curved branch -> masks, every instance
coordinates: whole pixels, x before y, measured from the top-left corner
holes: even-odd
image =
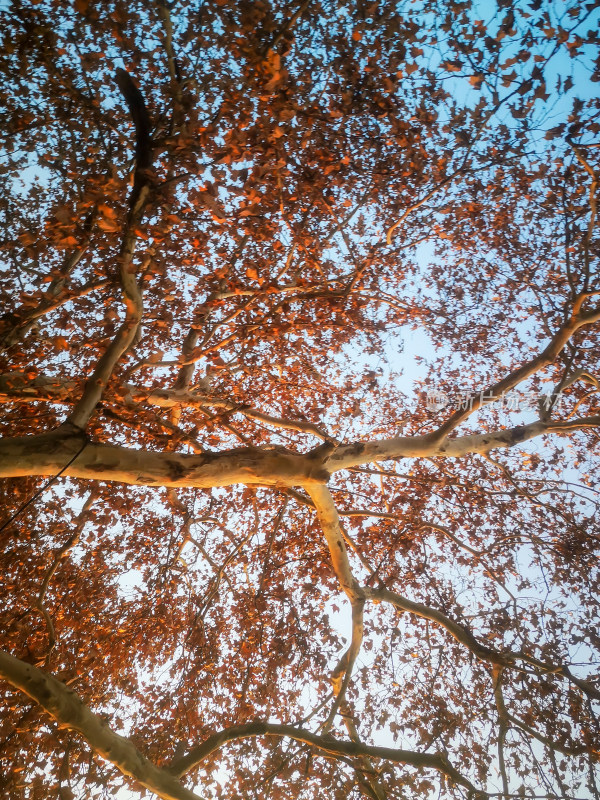
[[[352,671],[362,645],[364,630],[364,601],[352,602],[352,630],[351,643],[339,661],[331,676],[331,680],[335,699],[327,719],[322,728],[325,733],[329,731],[337,713],[341,708],[343,714],[350,711],[346,707],[345,695],[351,679]]]
[[[360,442],[338,446],[328,458],[326,462],[327,469],[332,472],[372,462],[402,458],[431,457],[439,456],[456,458],[471,454],[486,454],[495,449],[510,448],[529,440],[548,433],[562,434],[577,430],[600,427],[600,415],[592,415],[571,420],[544,422],[540,420],[528,424],[486,433],[466,435],[447,440],[442,443],[436,442],[435,434],[431,434],[408,437],[403,436],[366,442]]]
[[[389,603],[399,610],[408,612],[420,617],[434,622],[442,627],[457,641],[466,647],[476,656],[482,660],[502,666],[507,666],[510,662],[504,654],[487,647],[479,643],[473,634],[464,627],[451,619],[442,612],[421,603],[415,602],[387,589],[376,589],[366,588],[366,592],[371,599]]]
[[[477,793],[476,788],[450,764],[444,755],[440,754],[421,753],[400,749],[372,746],[349,741],[341,741],[329,736],[321,736],[290,725],[260,722],[254,722],[228,728],[210,737],[183,757],[170,764],[169,771],[174,775],[181,776],[199,764],[208,756],[227,742],[258,736],[269,736],[286,737],[309,745],[330,756],[348,756],[353,757],[368,756],[415,767],[433,769],[446,775],[451,781]]]
[[[333,724],[336,714],[340,711],[346,728],[353,743],[361,744],[350,705],[346,699],[346,694],[351,678],[353,668],[362,646],[364,630],[364,607],[366,596],[365,592],[352,573],[345,542],[345,537],[334,501],[327,486],[305,486],[306,490],[313,502],[322,530],[327,542],[333,567],[341,587],[351,603],[352,617],[352,633],[350,645],[339,661],[331,677],[335,699],[327,718],[322,727],[323,732],[328,732]],[[363,787],[367,794],[376,800],[385,800],[386,795],[376,776],[375,771],[367,755],[363,754],[358,760],[358,773],[364,775]]]
[[[307,484],[304,488],[313,501],[331,555],[332,565],[342,589],[352,604],[359,602],[364,603],[365,591],[359,585],[352,573],[337,510],[327,486]]]

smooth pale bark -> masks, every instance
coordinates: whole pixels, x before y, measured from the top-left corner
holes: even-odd
[[[331,472],[372,462],[403,458],[442,456],[456,458],[472,454],[486,454],[495,449],[509,448],[544,434],[550,433],[563,434],[577,430],[600,426],[600,414],[561,422],[546,422],[538,421],[525,425],[487,433],[466,435],[444,440],[440,443],[436,443],[436,434],[411,437],[397,437],[370,442],[342,445],[333,452],[326,462],[327,469]]]
[[[198,796],[181,785],[171,771],[159,768],[142,754],[129,739],[113,732],[102,718],[92,712],[73,691],[56,678],[5,652],[0,650],[0,676],[27,695],[45,709],[62,727],[76,731],[81,734],[95,752],[113,764],[123,774],[136,780],[163,800],[201,800]]]
[[[300,454],[281,448],[251,447],[194,455],[134,449],[86,441],[84,433],[66,424],[48,434],[0,440],[0,477],[61,475],[92,480],[111,481],[134,485],[207,488],[239,484],[290,487],[326,483],[332,472],[370,462],[390,459],[420,457],[459,457],[471,454],[486,454],[496,448],[509,448],[546,433],[563,434],[600,425],[600,415],[560,422],[545,423],[541,421],[501,431],[457,437],[436,446],[428,436],[402,437],[372,442],[334,446],[327,443],[305,454]]]
[[[332,565],[341,587],[347,596],[351,603],[360,602],[364,603],[365,593],[353,576],[346,548],[337,510],[328,488],[324,485],[307,485],[306,490],[313,501],[322,530],[326,539],[331,557]]]
[[[364,608],[366,593],[353,575],[336,506],[327,485],[305,486],[312,500],[328,546],[334,571],[342,589],[350,601],[352,610],[352,632],[350,645],[339,661],[331,676],[335,700],[333,706],[323,727],[324,732],[329,730],[339,709],[348,713],[342,713],[351,738],[358,738],[353,722],[349,728],[347,723],[350,717],[349,710],[345,708],[345,694],[349,684],[353,668],[362,645],[364,630]],[[375,796],[381,796],[377,786],[372,786]]]
[[[82,432],[78,433],[68,426],[56,431],[43,435],[0,441],[0,477],[13,477],[30,475],[47,476],[61,475],[98,481],[114,481],[133,485],[208,488],[235,484],[287,486],[326,482],[328,476],[317,451],[304,456],[283,449],[261,449],[248,447],[214,453],[193,455],[136,450],[112,445],[94,444],[87,441]]]

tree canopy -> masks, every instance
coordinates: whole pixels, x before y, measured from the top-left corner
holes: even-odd
[[[15,0],[0,3],[1,196],[0,201],[0,354],[2,543],[0,566],[0,791],[14,800],[100,798],[126,791],[172,800],[327,797],[340,799],[600,798],[596,770],[600,747],[598,501],[600,294],[597,226],[600,114],[597,3],[572,0],[513,2],[266,0]]]

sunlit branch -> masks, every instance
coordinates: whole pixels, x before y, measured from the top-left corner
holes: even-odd
[[[329,490],[324,486],[305,486],[306,490],[313,500],[323,533],[327,542],[333,568],[342,589],[350,601],[352,610],[352,634],[350,646],[337,665],[332,676],[335,700],[334,704],[324,728],[328,730],[343,700],[351,675],[352,669],[361,647],[364,627],[363,614],[365,595],[352,572],[336,508]]]
[[[538,422],[501,431],[458,437],[436,447],[427,436],[403,437],[372,442],[335,446],[328,442],[305,454],[299,454],[281,447],[271,448],[246,447],[197,455],[132,449],[114,445],[87,443],[81,454],[74,458],[82,443],[81,434],[67,425],[45,434],[0,440],[0,477],[31,475],[51,476],[62,470],[65,476],[113,481],[134,485],[142,485],[207,488],[237,484],[295,487],[311,484],[323,486],[332,472],[358,464],[381,460],[424,456],[459,457],[476,453],[485,454],[496,448],[509,448],[546,433],[563,434],[600,426],[600,414],[571,420],[548,423]]]
[[[349,703],[346,699],[346,693],[351,679],[353,667],[361,649],[364,632],[364,612],[365,594],[352,573],[345,544],[345,538],[334,501],[326,486],[306,486],[305,489],[313,501],[329,550],[333,568],[341,587],[351,603],[352,619],[352,631],[350,645],[339,661],[331,676],[334,694],[334,702],[327,718],[322,727],[324,734],[329,731],[339,710],[350,737],[355,742],[360,742]],[[369,795],[377,800],[385,800],[385,793],[374,775],[374,771],[371,762],[363,760],[358,764],[366,784],[363,788]]]
[[[317,425],[307,421],[301,420],[291,420],[273,416],[247,406],[239,406],[236,408],[232,402],[231,409],[249,418],[257,420],[278,428],[292,430],[299,432],[312,434],[322,440],[327,441],[335,441],[324,430]]]
[[[342,589],[352,604],[357,601],[364,602],[365,596],[364,591],[359,585],[352,573],[339,520],[338,513],[330,493],[326,486],[317,484],[308,484],[304,487],[314,503],[321,527],[329,548],[333,568]]]
[[[547,433],[561,434],[600,426],[600,415],[592,415],[571,420],[546,422],[538,421],[524,425],[488,433],[472,434],[445,440],[441,443],[436,443],[435,436],[423,435],[385,439],[338,446],[327,460],[326,465],[331,472],[371,462],[402,458],[425,457],[434,457],[439,456],[457,458],[470,454],[486,454],[495,449],[510,448]]]
[[[342,716],[346,711],[345,695],[350,682],[354,665],[361,649],[364,632],[364,601],[354,601],[351,606],[352,616],[352,629],[350,645],[337,664],[331,676],[334,694],[334,702],[327,718],[322,727],[323,732],[328,732],[333,724],[338,710],[342,709]]]

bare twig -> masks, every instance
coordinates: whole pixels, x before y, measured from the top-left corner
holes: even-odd
[[[78,542],[82,531],[87,520],[89,510],[97,496],[97,492],[89,492],[81,510],[75,521],[75,529],[66,542],[56,552],[52,563],[48,568],[44,576],[35,604],[36,608],[44,618],[48,631],[48,648],[46,654],[54,647],[56,640],[53,622],[44,604],[45,595],[51,580],[61,560]]]

